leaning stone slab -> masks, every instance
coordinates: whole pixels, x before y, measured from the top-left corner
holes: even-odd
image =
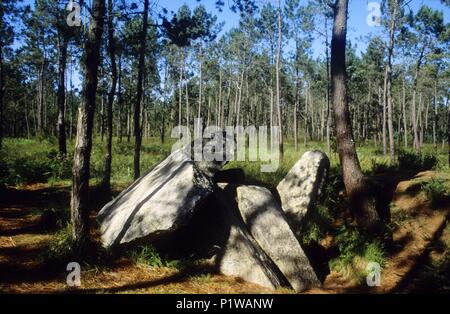
[[[236,189],[232,185],[220,184],[216,195],[221,204],[220,209],[225,227],[226,239],[219,252],[216,256],[216,264],[220,272],[225,275],[239,277],[249,282],[257,284],[270,289],[275,289],[284,285],[286,281],[275,265],[250,234],[244,224],[237,208],[236,199]]]
[[[205,175],[201,169],[219,169],[224,164],[220,162],[210,165],[200,164],[192,161],[186,147],[174,152],[164,160],[137,180],[116,198],[102,208],[97,217],[101,230],[101,239],[105,247],[126,243],[141,238],[155,239],[177,229],[188,222],[197,204],[208,195],[213,192],[213,180],[209,175]]]
[[[328,158],[323,152],[317,151],[307,151],[301,158],[292,168],[281,182],[277,185],[277,190],[279,194],[282,206],[295,233],[298,237],[301,230],[303,220],[309,210],[313,209],[316,203],[318,196],[323,185],[329,170],[330,162]]]
[[[310,288],[320,286],[320,282],[303,250],[286,220],[282,210],[275,200],[271,192],[267,189],[263,187],[251,186],[239,186],[237,189],[237,196],[239,211],[248,229],[255,240],[281,271],[295,291],[300,292]]]

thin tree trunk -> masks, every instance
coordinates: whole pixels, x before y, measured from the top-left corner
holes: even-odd
[[[198,110],[198,119],[202,118],[201,117],[202,99],[202,86],[203,74],[202,53],[202,48],[200,43],[200,56],[199,75],[199,91]]]
[[[1,36],[0,37],[0,150],[2,149],[3,137],[3,112],[4,92],[4,78],[3,57],[3,42]],[[3,16],[0,16],[1,21],[3,18]]]
[[[43,110],[44,105],[43,103],[44,101],[43,96],[44,82],[43,84],[44,79],[43,75],[44,71],[44,62],[42,62],[41,66],[38,72],[38,79],[39,77],[38,86],[38,92],[37,111],[36,115],[37,119],[37,130],[38,136],[42,136],[43,132],[43,119],[44,121],[43,115],[44,117]]]
[[[82,248],[90,238],[89,217],[89,207],[90,209],[89,195],[90,159],[91,155],[93,122],[96,100],[96,95],[98,80],[98,70],[100,59],[100,53],[101,39],[103,31],[103,20],[105,8],[105,0],[93,0],[92,5],[92,14],[85,44],[84,74],[82,103],[79,107],[79,111],[77,127],[77,135],[72,173],[71,217],[73,228],[73,234],[75,242],[75,247]]]
[[[417,62],[416,67],[413,84],[412,100],[411,107],[411,112],[412,116],[411,118],[413,126],[413,127],[414,149],[417,151],[421,150],[420,149],[419,137],[418,132],[416,116],[416,103],[417,89],[419,74],[421,68],[422,60],[424,55],[424,51],[422,50],[420,54],[419,58]]]
[[[113,125],[113,106],[114,98],[116,91],[116,87],[118,78],[117,71],[115,49],[114,27],[113,12],[113,0],[108,0],[108,52],[110,58],[111,66],[111,86],[108,95],[107,105],[106,132],[107,137],[106,142],[106,151],[104,165],[104,169],[102,181],[102,185],[105,190],[110,194],[111,188],[111,175],[112,153]]]
[[[118,84],[118,133],[119,140],[118,138],[119,143],[122,143],[123,132],[122,121],[123,123],[122,112],[123,107],[122,86],[122,57],[123,56],[119,55],[119,63]]]
[[[398,5],[397,0],[394,0],[392,4],[393,7],[390,16],[389,42],[388,51],[388,55],[385,73],[384,85],[384,102],[387,107],[387,119],[389,135],[389,142],[390,158],[392,162],[394,159],[394,133],[392,113],[392,61],[395,42],[394,36],[396,28],[396,22]],[[386,135],[384,130],[384,146],[386,146]],[[382,128],[385,130],[385,123]]]
[[[448,99],[449,95],[447,95],[447,109],[448,107],[447,114],[447,135],[448,153],[448,162],[450,168],[450,105],[448,103]]]
[[[383,150],[383,155],[386,156],[387,152],[387,147],[386,128],[386,102],[383,96],[382,103],[382,132]],[[387,88],[385,86],[383,93],[384,94],[386,94],[386,90]]]
[[[424,131],[423,122],[423,114],[424,108],[423,99],[423,95],[421,92],[419,95],[419,101],[418,118],[419,136],[419,148],[420,150],[423,145],[423,129]]]
[[[408,147],[408,126],[407,122],[406,105],[406,95],[405,80],[403,80],[402,89],[402,106],[403,116],[404,134],[404,144],[406,150]]]
[[[224,128],[224,113],[225,113],[224,109],[224,105],[222,97],[222,79],[223,81],[222,74],[222,68],[220,68],[219,71],[219,103],[220,123],[220,127],[223,128]]]
[[[178,121],[178,126],[181,126],[182,124],[182,95],[183,91],[182,87],[183,75],[183,70],[184,66],[183,65],[180,67],[179,86],[179,96]],[[181,133],[180,136],[181,138]]]
[[[134,109],[134,132],[135,138],[134,161],[134,180],[138,179],[140,176],[140,153],[142,141],[141,126],[140,120],[140,116],[143,100],[143,84],[145,65],[146,38],[147,36],[148,22],[149,0],[144,0],[143,24],[140,36],[139,59],[138,70],[137,91],[137,95],[135,104]]]
[[[27,133],[27,139],[30,139],[30,130],[28,114],[28,103],[25,99],[25,107],[24,105],[25,111],[25,118]]]
[[[327,150],[330,155],[331,152],[331,143],[330,139],[331,127],[331,120],[330,95],[331,88],[330,69],[330,59],[329,50],[328,29],[328,18],[325,14],[325,42],[326,54],[327,86],[327,90],[326,94],[327,100],[327,131],[326,129],[327,135],[326,133],[327,141]]]
[[[66,145],[66,139],[65,116],[65,100],[66,96],[65,77],[66,70],[67,52],[67,42],[64,37],[64,35],[60,35],[58,38],[58,89],[57,93],[58,111],[58,121],[57,125],[58,133],[59,152],[62,156],[66,156],[67,152]]]
[[[283,159],[284,150],[283,143],[283,127],[281,109],[281,97],[280,76],[281,56],[282,34],[282,21],[281,4],[281,0],[278,0],[278,42],[277,46],[276,69],[276,91],[277,111],[279,130],[279,147],[280,159]]]
[[[101,98],[100,107],[100,116],[99,131],[101,142],[103,142],[104,138],[105,129],[105,125],[104,100],[105,96],[104,98],[103,90],[101,90],[100,93],[100,100]],[[102,73],[101,72],[98,76],[103,77]]]
[[[356,151],[352,131],[348,105],[346,80],[347,82],[346,61],[346,43],[348,0],[336,0],[334,8],[334,23],[331,47],[331,68],[332,90],[338,151],[346,192],[349,198],[352,209],[357,219],[358,224],[368,230],[373,230],[379,224],[379,217],[376,211],[374,201],[370,196],[366,181],[362,172]]]
[[[304,119],[305,123],[304,130],[304,143],[305,147],[306,147],[308,140],[309,120],[308,116],[309,112],[309,82],[306,82],[305,97],[305,106]]]
[[[437,125],[438,116],[437,99],[437,83],[435,82],[434,90],[433,105],[434,112],[433,121],[433,144],[435,148],[436,150],[437,148],[437,139],[436,135]]]

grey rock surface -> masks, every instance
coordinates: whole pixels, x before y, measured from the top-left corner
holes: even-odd
[[[330,163],[329,159],[323,152],[317,151],[307,151],[301,158],[292,168],[278,185],[277,190],[279,194],[283,211],[285,212],[292,227],[297,236],[300,234],[304,218],[310,210],[314,208],[322,187],[329,171]]]
[[[259,245],[272,260],[282,273],[293,288],[298,292],[300,292],[312,287],[320,286],[320,282],[308,259],[290,227],[281,208],[278,204],[269,190],[263,187],[253,186],[239,186],[237,189],[237,198],[239,211],[250,233]]]
[[[236,189],[232,185],[220,184],[217,193],[217,197],[221,204],[221,211],[223,220],[226,227],[226,240],[216,258],[216,263],[221,273],[230,276],[234,276],[270,289],[274,289],[280,287],[285,283],[285,279],[278,270],[276,266],[249,233],[239,214],[236,203]]]
[[[141,238],[155,239],[174,230],[187,223],[192,215],[196,205],[208,195],[213,192],[213,183],[211,178],[203,173],[197,163],[192,161],[186,149],[179,149],[171,154],[164,160],[137,180],[114,199],[103,207],[97,216],[101,229],[101,239],[105,247],[126,243]],[[221,168],[222,162],[207,169]],[[204,162],[201,162],[203,167],[207,167]]]

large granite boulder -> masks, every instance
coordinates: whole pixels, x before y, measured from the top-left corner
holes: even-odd
[[[271,192],[267,189],[263,187],[251,186],[239,186],[237,189],[237,199],[239,211],[250,233],[259,245],[272,260],[283,274],[294,290],[300,292],[312,287],[318,286],[321,284],[309,262],[309,261],[289,225],[281,208],[275,200]]]
[[[215,231],[221,233],[225,233],[224,241],[221,245],[215,259],[216,266],[221,273],[230,276],[239,277],[247,281],[272,289],[280,287],[286,284],[286,280],[269,257],[252,237],[240,216],[236,202],[236,189],[233,185],[219,184],[219,188],[216,194],[216,196],[220,203],[220,208],[224,229]]]
[[[213,192],[214,184],[211,176],[224,165],[225,161],[217,161],[207,162],[203,161],[197,162],[191,160],[188,148],[183,148],[176,151],[137,180],[113,200],[104,206],[98,214],[97,219],[101,228],[101,239],[105,247],[126,243],[142,238],[151,241],[176,230],[187,223],[195,210],[197,204]]]
[[[278,185],[277,190],[280,197],[282,207],[288,218],[289,223],[298,237],[300,236],[304,218],[307,215],[308,211],[313,209],[315,205],[321,189],[327,176],[330,166],[330,162],[328,158],[323,152],[317,151],[307,151],[301,158],[292,168]]]

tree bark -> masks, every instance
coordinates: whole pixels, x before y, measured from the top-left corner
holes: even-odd
[[[140,114],[143,101],[143,84],[145,65],[146,38],[147,36],[148,22],[149,0],[144,1],[143,23],[142,30],[140,36],[139,59],[138,70],[137,91],[137,95],[135,104],[134,109],[134,132],[135,138],[134,161],[134,180],[138,179],[140,176],[140,153],[142,141],[141,127],[140,118]]]
[[[406,150],[408,147],[408,126],[407,122],[406,105],[406,95],[405,80],[403,80],[402,89],[402,105],[403,117],[404,135],[404,144]]]
[[[200,57],[199,72],[199,91],[198,108],[198,112],[197,116],[199,120],[201,118],[202,100],[202,90],[203,72],[203,64],[202,47],[200,43],[200,54],[199,59]]]
[[[438,112],[437,103],[437,82],[435,82],[434,88],[433,107],[434,111],[433,109],[434,116],[433,114],[433,144],[435,148],[436,150],[437,148],[437,138],[436,134],[437,128]]]
[[[334,7],[334,20],[333,33],[331,47],[331,67],[332,95],[333,99],[338,152],[346,191],[352,209],[359,225],[369,231],[374,231],[379,223],[379,217],[375,207],[374,199],[370,196],[370,192],[360,166],[354,143],[348,105],[347,92],[346,51],[347,15],[348,9],[348,0],[336,0]]]
[[[107,137],[106,142],[106,150],[104,166],[104,171],[102,181],[102,186],[109,194],[111,190],[111,175],[112,153],[113,125],[113,106],[114,98],[116,91],[116,87],[118,78],[116,62],[115,43],[114,32],[113,9],[113,0],[108,0],[108,18],[107,22],[108,26],[108,53],[110,58],[111,64],[111,85],[110,90],[108,94],[107,106],[106,110],[107,112],[106,123],[106,133]]]
[[[67,152],[66,143],[65,113],[65,100],[66,96],[65,77],[67,57],[67,41],[62,34],[58,36],[58,89],[57,93],[58,113],[58,120],[57,124],[58,134],[59,152],[62,156],[66,156]]]
[[[331,86],[330,71],[329,41],[328,38],[328,19],[326,15],[325,16],[325,44],[326,60],[327,82],[327,91],[326,95],[327,99],[327,117],[326,121],[327,125],[326,133],[327,145],[327,151],[329,155],[331,152],[331,143],[330,139],[331,127],[331,122],[330,101]]]
[[[424,57],[424,50],[422,50],[416,65],[415,73],[413,83],[412,101],[411,104],[411,114],[412,114],[411,118],[413,126],[413,130],[414,148],[416,151],[420,151],[420,147],[418,131],[416,113],[416,103],[417,89],[419,74],[421,69],[423,57]]]
[[[42,136],[43,132],[43,125],[44,115],[43,111],[44,107],[44,94],[43,96],[44,90],[44,71],[45,61],[42,61],[41,67],[38,71],[38,95],[37,110],[36,114],[37,120],[37,134],[38,136]]]
[[[392,4],[393,6],[390,16],[389,42],[388,49],[388,55],[385,74],[385,89],[384,100],[387,105],[387,119],[389,135],[389,142],[390,160],[393,161],[395,153],[394,140],[394,133],[392,113],[392,61],[395,41],[394,37],[396,28],[396,22],[398,5],[397,0],[394,0]],[[384,140],[384,144],[386,144],[385,139]]]
[[[281,4],[281,0],[278,0],[278,8],[277,12],[278,18],[278,42],[277,46],[276,67],[276,93],[277,109],[277,113],[279,129],[279,148],[280,158],[282,161],[284,152],[283,141],[283,127],[281,109],[281,97],[280,76],[281,56],[282,34],[282,27]]]
[[[103,31],[103,21],[105,5],[105,0],[93,0],[92,5],[92,14],[85,44],[85,55],[83,59],[84,71],[83,90],[82,101],[79,110],[77,128],[77,134],[72,172],[71,218],[73,226],[73,234],[76,248],[82,248],[90,240],[89,215],[89,208],[90,204],[88,199],[90,170],[89,171],[92,143],[93,122],[96,100],[96,94],[98,82],[98,69],[100,61],[100,53],[101,39]]]
[[[447,109],[448,107],[447,114],[447,135],[448,153],[448,162],[450,168],[450,105],[448,103],[448,94],[447,96]]]
[[[0,38],[0,150],[2,149],[3,135],[3,111],[4,91],[4,78],[3,57],[3,42],[1,36]],[[4,17],[0,16],[0,20]]]

